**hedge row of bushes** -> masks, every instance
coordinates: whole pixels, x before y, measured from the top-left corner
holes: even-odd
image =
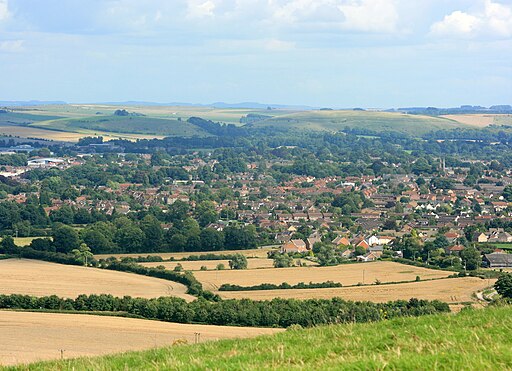
[[[257,285],[251,286],[242,286],[231,284],[224,284],[219,287],[219,291],[251,291],[266,290],[289,289],[304,289],[327,288],[335,288],[342,287],[341,283],[330,281],[319,283],[313,283],[311,282],[307,284],[303,282],[293,285],[291,285],[285,282],[278,285],[269,283],[265,283]]]
[[[225,300],[218,302],[212,302],[202,298],[188,303],[182,299],[174,297],[163,297],[156,299],[133,298],[129,297],[117,298],[110,295],[81,295],[74,299],[65,299],[53,296],[39,298],[23,295],[0,295],[0,309],[48,310],[55,311],[63,310],[70,311],[92,311],[122,313],[149,319],[154,319],[171,322],[262,327],[287,327],[291,325],[300,325],[305,327],[326,324],[353,322],[369,322],[404,316],[417,316],[450,311],[448,305],[442,302],[413,299],[406,301],[397,301],[385,303],[357,302],[345,301],[339,298],[328,300],[312,300],[274,299],[270,301],[234,300]]]

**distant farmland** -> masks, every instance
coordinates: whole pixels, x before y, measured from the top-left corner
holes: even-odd
[[[76,266],[64,265],[33,260],[17,259],[0,260],[0,294],[21,294],[39,296],[56,295],[60,297],[74,298],[81,294],[110,294],[120,297],[127,295],[134,297],[153,298],[164,296],[174,296],[183,298],[187,300],[193,300],[192,296],[186,294],[187,287],[178,283],[161,279],[128,273]]]
[[[253,124],[256,127],[274,127],[284,129],[290,129],[316,131],[341,131],[347,128],[364,129],[377,132],[391,131],[404,133],[414,135],[421,135],[433,130],[450,129],[469,127],[468,125],[445,118],[415,115],[408,115],[399,113],[356,111],[305,111],[280,116],[260,121]]]

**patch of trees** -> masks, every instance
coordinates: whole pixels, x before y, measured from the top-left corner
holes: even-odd
[[[285,282],[278,285],[269,283],[265,283],[257,285],[251,286],[242,286],[231,284],[224,284],[219,287],[219,291],[252,291],[267,290],[290,289],[305,289],[328,288],[333,288],[342,287],[342,284],[331,281],[325,281],[327,282],[315,283],[312,282],[308,283],[301,282],[295,285],[291,285]]]
[[[287,327],[294,325],[309,327],[318,325],[357,322],[373,322],[386,319],[407,316],[417,316],[450,312],[448,304],[438,301],[431,301],[414,299],[384,303],[358,302],[351,302],[336,298],[329,300],[310,300],[274,299],[270,301],[234,300],[223,300],[215,303],[201,298],[189,303],[180,298],[166,297],[155,299],[132,298],[127,296],[119,298],[108,295],[81,295],[74,299],[66,299],[55,296],[37,297],[22,295],[0,295],[0,309],[88,311],[124,313],[145,318],[170,322],[259,327]]]

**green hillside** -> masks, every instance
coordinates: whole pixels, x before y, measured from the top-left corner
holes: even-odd
[[[11,125],[27,125],[32,123],[41,121],[52,120],[62,118],[58,116],[54,116],[39,114],[33,114],[18,112],[12,112],[8,111],[0,110],[0,125],[10,124]]]
[[[340,131],[346,128],[371,130],[377,132],[391,131],[405,133],[415,135],[420,135],[433,130],[461,128],[470,127],[461,123],[444,118],[383,112],[355,111],[327,111],[307,111],[278,116],[254,123],[254,127],[268,127],[287,128],[297,130],[330,131]]]
[[[348,369],[357,370],[380,369],[449,370],[503,370],[512,368],[512,307],[500,307],[481,310],[469,310],[456,314],[439,315],[416,318],[401,318],[375,323],[339,325],[287,331],[276,335],[244,340],[230,340],[193,345],[188,345],[96,358],[84,358],[70,361],[41,363],[20,367],[16,369],[47,370],[63,369],[112,370],[165,370],[228,369],[232,370],[291,369]]]
[[[165,136],[180,136],[184,137],[197,136],[208,136],[208,133],[193,125],[185,121],[138,116],[95,116],[83,118],[57,120],[31,125],[42,128],[49,128],[73,132],[80,132],[81,130],[107,132],[116,133],[139,134]]]

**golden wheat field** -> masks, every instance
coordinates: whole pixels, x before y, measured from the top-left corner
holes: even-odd
[[[279,284],[285,282],[292,284],[314,282],[318,283],[328,281],[338,282],[346,286],[361,283],[373,283],[377,280],[384,282],[411,281],[418,276],[422,279],[429,279],[445,277],[449,276],[452,272],[410,266],[392,262],[374,262],[370,263],[349,264],[329,267],[304,267],[282,268],[255,270],[198,271],[194,274],[207,290],[217,290],[221,285],[226,283],[244,286],[250,286],[265,283]]]
[[[0,365],[12,365],[60,358],[62,349],[64,358],[99,355],[126,351],[147,349],[157,347],[169,346],[176,342],[195,343],[195,333],[200,333],[200,342],[229,338],[242,338],[275,333],[282,330],[277,329],[179,324],[137,319],[77,314],[38,313],[5,311],[0,311]]]
[[[142,256],[159,256],[165,259],[171,259],[169,258],[180,259],[185,258],[191,256],[195,256],[209,254],[224,255],[241,254],[249,258],[267,258],[267,253],[276,248],[272,247],[265,247],[265,248],[242,250],[230,250],[210,252],[186,252],[164,253],[148,253],[126,254],[98,254],[94,256],[97,259],[105,259],[111,257],[115,257],[120,259],[124,257],[129,257],[136,258]]]
[[[0,294],[21,294],[39,296],[58,295],[56,296],[73,298],[81,294],[110,294],[120,297],[127,295],[134,297],[153,298],[163,296],[174,296],[183,298],[189,301],[195,299],[186,293],[187,287],[181,284],[161,279],[138,275],[130,273],[119,272],[87,267],[65,265],[34,260],[18,259],[0,260]]]
[[[346,300],[359,301],[384,302],[395,300],[406,300],[413,298],[432,300],[440,300],[449,303],[471,302],[477,300],[473,297],[473,293],[484,289],[495,282],[495,280],[485,280],[473,277],[467,277],[463,278],[453,278],[430,281],[404,283],[400,284],[378,285],[356,287],[338,288],[310,289],[268,290],[257,291],[223,292],[218,292],[222,297],[228,299],[234,299],[249,298],[255,300],[269,300],[277,297],[288,299],[327,299],[335,297],[340,297]]]
[[[215,270],[218,264],[224,264],[225,269],[229,269],[229,260],[210,260],[208,261],[193,261],[165,262],[161,262],[139,263],[141,265],[147,267],[151,267],[164,266],[167,270],[172,270],[179,264],[181,264],[184,270],[197,271],[201,270],[201,267],[205,267],[209,270]],[[247,259],[248,263],[248,269],[273,268],[273,260],[271,259],[255,258]]]

